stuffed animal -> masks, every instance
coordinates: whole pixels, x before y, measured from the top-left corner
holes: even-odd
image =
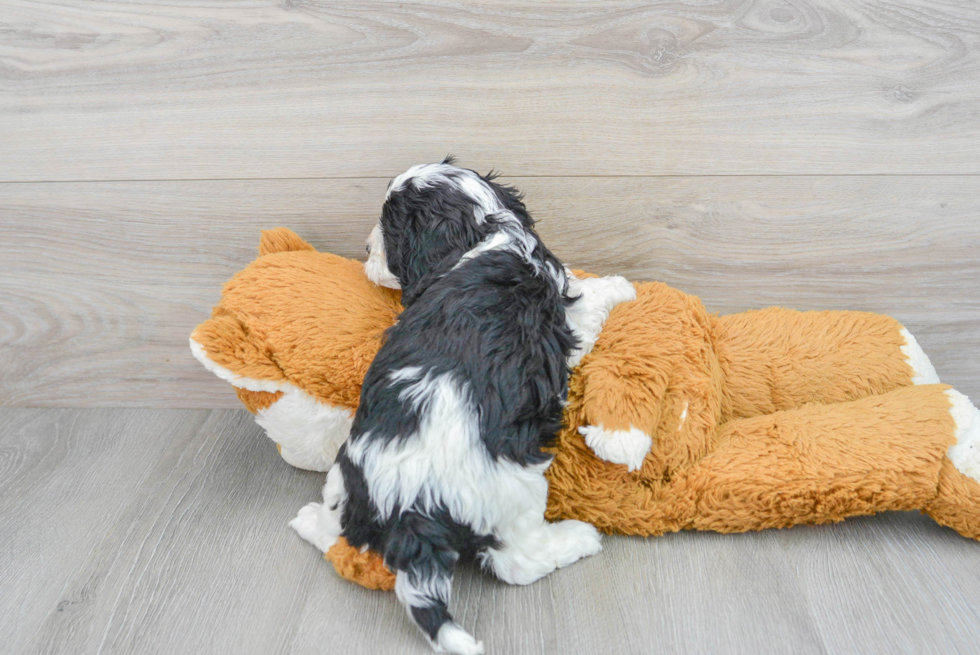
[[[698,299],[659,283],[636,283],[636,299],[613,308],[594,347],[571,374],[565,419],[547,475],[550,487],[548,519],[582,519],[607,532],[652,536],[687,528],[731,532],[829,522],[882,511],[918,509],[969,538],[980,539],[980,412],[960,393],[943,384],[910,332],[888,316],[844,311],[802,312],[773,308],[725,316],[711,315]],[[210,320],[197,327],[190,340],[192,352],[209,370],[236,387],[239,397],[291,465],[325,472],[349,432],[363,377],[400,308],[398,292],[372,285],[359,262],[316,251],[288,229],[263,232],[258,259],[228,282]],[[325,554],[342,576],[372,588],[391,589],[395,579],[375,553],[353,550],[341,539]]]

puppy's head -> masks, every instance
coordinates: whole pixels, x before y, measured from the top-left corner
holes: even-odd
[[[451,157],[440,163],[414,166],[391,181],[378,224],[372,231],[367,243],[368,257],[365,267],[368,277],[378,285],[404,289],[406,297],[412,297],[421,291],[418,287],[443,274],[457,264],[462,256],[499,230],[503,222],[519,223],[522,230],[533,234],[533,223],[517,190],[494,182],[492,175],[482,176],[471,170],[455,166]]]

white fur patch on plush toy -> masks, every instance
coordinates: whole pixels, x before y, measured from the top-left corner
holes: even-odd
[[[566,309],[567,322],[579,342],[579,346],[568,358],[569,367],[574,369],[593,348],[611,310],[620,303],[636,300],[636,289],[629,281],[620,276],[609,276],[601,278],[589,278],[579,279],[566,268],[569,284],[568,289],[569,295],[573,297],[578,296],[578,300]]]
[[[256,422],[265,430],[268,437],[280,447],[280,454],[287,463],[301,469],[322,472],[327,471],[333,463],[340,448],[349,435],[353,419],[350,411],[317,401],[314,397],[291,383],[254,379],[239,375],[211,360],[201,344],[191,338],[190,347],[193,354],[209,371],[236,387],[251,391],[282,392],[282,397],[270,406],[256,411]]]
[[[913,370],[913,374],[912,383],[916,385],[935,384],[940,382],[939,377],[929,358],[918,344],[914,336],[906,329],[902,327],[901,334],[906,343],[900,349],[906,361]]]
[[[294,386],[289,383],[255,379],[239,375],[211,360],[203,346],[191,337],[189,341],[191,351],[194,356],[207,370],[236,387],[252,391],[274,393],[280,391],[284,391],[289,387]]]
[[[634,471],[639,469],[652,446],[652,438],[642,431],[631,426],[630,430],[605,430],[601,424],[597,426],[591,425],[579,427],[579,432],[585,439],[586,445],[601,459],[612,463],[626,465],[629,471]]]
[[[954,466],[962,473],[980,482],[980,411],[973,404],[968,397],[954,389],[950,389],[945,392],[951,403],[950,411],[956,424],[956,435],[957,443],[949,448],[948,455]]]
[[[353,418],[349,410],[322,403],[300,389],[294,387],[285,391],[278,401],[256,413],[256,422],[266,430],[268,436],[281,446],[281,455],[286,462],[298,468],[320,472],[327,471],[333,463],[340,448],[350,434]]]

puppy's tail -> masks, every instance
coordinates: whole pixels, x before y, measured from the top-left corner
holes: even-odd
[[[482,655],[483,645],[454,623],[448,610],[453,572],[458,555],[451,542],[448,529],[430,518],[415,512],[404,512],[389,534],[384,561],[390,569],[396,572],[395,592],[399,600],[406,608],[411,618],[428,639],[436,652],[455,653],[461,655]]]

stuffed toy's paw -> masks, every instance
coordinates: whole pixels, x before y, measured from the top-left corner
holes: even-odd
[[[600,425],[586,425],[578,428],[578,432],[584,437],[586,445],[601,459],[608,462],[627,466],[627,470],[631,472],[640,469],[653,444],[652,438],[641,430],[634,428],[627,430],[606,430]]]
[[[370,589],[386,591],[394,590],[396,575],[386,567],[380,555],[374,551],[369,550],[361,551],[350,546],[344,537],[340,537],[324,556],[326,560],[332,563],[335,569],[340,576]]]
[[[593,277],[579,277],[568,269],[569,295],[577,298],[566,310],[567,321],[579,342],[577,349],[569,356],[569,367],[574,368],[592,350],[612,309],[622,303],[634,300],[636,296],[636,290],[630,282],[621,276]]]

